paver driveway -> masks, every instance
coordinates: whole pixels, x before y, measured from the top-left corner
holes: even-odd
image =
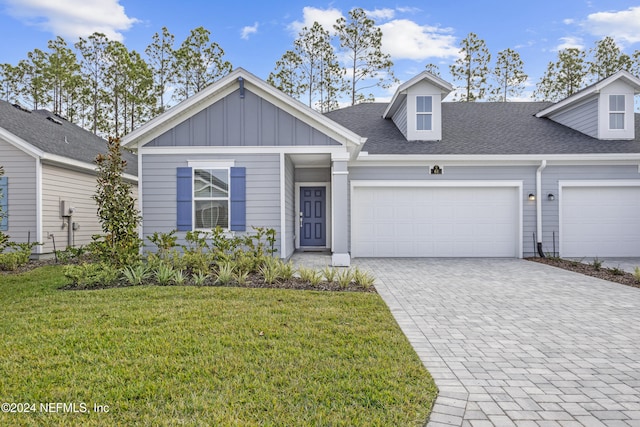
[[[378,278],[377,288],[438,385],[440,392],[428,425],[499,426],[640,426],[640,289],[612,283],[524,260],[506,259],[355,259],[354,265],[371,270]]]

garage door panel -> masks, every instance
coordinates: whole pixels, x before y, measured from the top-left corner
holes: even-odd
[[[488,188],[468,187],[413,187],[409,188],[371,187],[355,187],[352,196],[352,256],[357,257],[478,257],[491,256],[510,257],[519,256],[519,190],[515,187],[494,187]]]
[[[564,257],[619,257],[640,256],[640,186],[617,186],[613,185],[595,186],[566,186],[562,188],[561,210],[560,255]]]

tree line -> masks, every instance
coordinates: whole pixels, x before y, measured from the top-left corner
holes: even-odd
[[[69,46],[61,36],[49,41],[45,50],[35,49],[16,65],[0,64],[0,99],[13,103],[22,102],[35,109],[46,109],[99,135],[120,137],[179,102],[191,96],[232,71],[232,64],[224,58],[225,52],[211,37],[211,32],[203,27],[194,28],[178,46],[173,35],[165,26],[155,34],[143,53],[128,49],[123,43],[108,39],[103,33],[95,33]],[[334,23],[332,33],[316,22],[310,27],[304,27],[276,64],[267,79],[268,83],[322,113],[333,110],[346,100],[350,105],[373,101],[372,87],[387,88],[397,82],[390,56],[382,52],[382,32],[362,8],[355,8]],[[522,96],[529,78],[519,53],[511,48],[499,51],[494,62],[484,40],[472,32],[460,42],[459,57],[448,67],[456,87],[455,101],[505,101]],[[589,84],[623,69],[637,76],[640,72],[640,50],[630,55],[624,54],[611,37],[606,37],[587,50],[572,48],[560,50],[556,60],[549,63],[546,71],[537,83],[532,98],[539,100],[556,101],[572,94]],[[440,76],[439,66],[427,63],[426,70]]]

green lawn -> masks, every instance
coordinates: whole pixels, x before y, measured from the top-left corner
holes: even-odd
[[[371,293],[316,292],[268,289],[251,289],[212,287],[135,287],[88,291],[63,291],[56,289],[67,282],[60,267],[44,267],[22,275],[0,275],[0,402],[35,404],[35,413],[0,413],[0,425],[265,425],[388,426],[423,425],[436,395],[436,387],[379,296]],[[108,412],[93,412],[94,404],[108,406]],[[73,407],[45,404],[74,403]]]

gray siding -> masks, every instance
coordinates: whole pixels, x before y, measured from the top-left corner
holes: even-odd
[[[403,102],[392,118],[393,121],[396,125],[398,129],[402,132],[404,136],[408,139],[407,114],[407,103]]]
[[[148,143],[148,147],[161,146],[285,146],[308,145],[340,145],[340,143],[330,138],[286,112],[249,91],[245,89],[245,99],[240,98],[239,90],[237,90]]]
[[[95,174],[78,171],[51,165],[43,165],[42,174],[42,191],[43,235],[44,245],[42,249],[42,253],[49,253],[54,250],[53,239],[48,236],[54,235],[56,248],[60,250],[68,246],[80,247],[89,244],[92,240],[92,235],[103,234],[97,214],[97,204],[93,198],[96,190],[96,178]],[[64,200],[68,201],[75,210],[71,220],[80,227],[72,233],[70,242],[67,225],[67,219],[61,216],[60,202]],[[132,196],[137,199],[137,185],[133,184],[132,189]]]
[[[552,120],[571,128],[590,136],[597,138],[598,132],[597,124],[598,122],[598,98],[596,97],[580,105],[550,117]]]
[[[533,235],[536,229],[536,203],[524,200],[529,193],[535,193],[535,184],[536,166],[530,166],[516,167],[512,166],[496,167],[478,167],[444,166],[442,175],[428,175],[426,166],[423,167],[351,167],[349,175],[350,180],[386,180],[390,181],[399,180],[425,181],[460,180],[474,181],[479,180],[512,180],[523,181],[523,248],[524,256],[530,256],[534,254],[535,248],[533,241]],[[349,227],[349,240],[351,232]]]
[[[139,188],[142,193],[143,211],[143,237],[145,241],[145,249],[152,250],[146,238],[156,232],[169,232],[176,229],[176,168],[188,166],[188,161],[214,161],[235,160],[235,165],[239,167],[246,167],[246,216],[247,232],[252,232],[252,226],[272,228],[276,230],[278,239],[276,245],[279,255],[281,251],[280,240],[281,236],[280,221],[280,158],[278,154],[265,155],[160,155],[142,154],[142,181]],[[184,233],[179,233],[179,244],[183,243]]]
[[[55,239],[56,249],[61,250],[68,246],[77,246],[86,245],[91,242],[91,235],[102,233],[101,226],[97,216],[97,205],[92,197],[95,193],[96,185],[96,179],[95,175],[80,172],[49,165],[43,165],[43,206],[43,229],[44,245],[42,251],[48,253],[53,251],[53,239],[48,236],[53,235]],[[71,220],[79,225],[79,229],[72,233],[72,240],[68,240],[67,218],[61,217],[60,201],[67,200],[75,210]]]
[[[287,259],[292,255],[295,250],[295,171],[293,162],[289,156],[285,156],[285,189],[286,193],[285,196],[286,234],[287,238],[286,247],[286,253],[283,254],[283,258]]]
[[[295,182],[331,182],[331,172],[330,168],[297,168],[295,171]]]
[[[9,235],[11,241],[20,243],[27,242],[29,238],[32,242],[37,239],[36,204],[36,159],[4,141],[0,140],[0,163],[3,167],[9,184],[8,191],[8,229],[5,233]]]

